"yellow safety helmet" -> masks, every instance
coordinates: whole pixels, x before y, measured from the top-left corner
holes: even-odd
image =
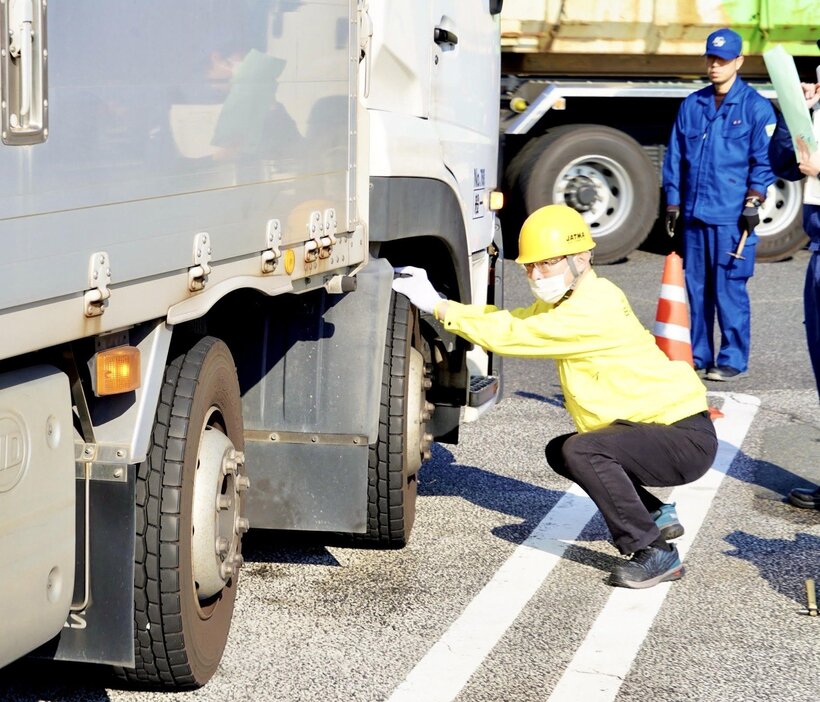
[[[575,254],[590,250],[596,245],[591,235],[589,227],[579,212],[566,205],[547,205],[536,210],[525,221],[519,234],[519,254],[515,261],[521,264],[534,263],[557,257]]]

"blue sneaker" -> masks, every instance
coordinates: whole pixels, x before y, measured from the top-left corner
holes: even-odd
[[[650,514],[659,529],[662,536],[666,541],[681,537],[684,533],[684,529],[678,518],[675,508],[675,503],[663,504],[660,509]]]
[[[619,564],[611,573],[609,581],[610,585],[636,589],[648,588],[665,581],[679,580],[682,576],[684,571],[676,546],[672,545],[670,551],[654,546],[649,546],[636,552],[629,561]]]

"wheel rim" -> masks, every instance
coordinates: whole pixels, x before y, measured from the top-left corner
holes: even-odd
[[[620,228],[633,208],[635,195],[631,180],[626,170],[617,162],[607,157],[598,155],[586,155],[567,164],[557,176],[553,190],[553,203],[565,203],[580,212],[590,227],[592,236],[596,238],[602,237]]]
[[[778,235],[792,224],[802,208],[802,187],[800,183],[778,179],[775,183],[769,186],[765,202],[761,206],[759,211],[760,223],[754,232],[761,238]]]
[[[408,396],[407,401],[407,439],[405,445],[405,462],[408,474],[414,474],[419,470],[425,450],[424,418],[421,414],[424,412],[425,378],[424,358],[417,349],[411,347],[409,355],[409,371],[407,377]]]
[[[202,616],[207,616],[213,600],[238,572],[243,563],[241,552],[241,539],[248,526],[248,520],[243,516],[242,493],[248,488],[248,478],[240,473],[244,462],[244,454],[236,450],[231,440],[214,421],[218,418],[218,409],[210,408],[199,444],[196,476],[194,484],[192,516],[192,573],[198,601]]]

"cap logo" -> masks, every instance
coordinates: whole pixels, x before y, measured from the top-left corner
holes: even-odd
[[[726,43],[726,39],[722,36],[718,36],[713,39],[712,44],[713,46],[717,47],[721,47],[725,45]]]

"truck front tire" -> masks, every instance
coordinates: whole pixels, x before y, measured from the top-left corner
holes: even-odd
[[[233,359],[225,343],[208,336],[168,364],[153,431],[153,442],[147,460],[138,467],[137,483],[135,576],[134,583],[135,668],[117,670],[128,682],[172,690],[198,688],[209,680],[220,662],[229,632],[241,563],[241,538],[248,525],[243,515],[243,493],[248,483],[243,474],[243,427],[240,393]]]
[[[656,170],[638,142],[623,132],[600,125],[564,125],[550,130],[543,136],[532,142],[511,162],[508,172],[512,174],[528,215],[540,207],[550,204],[566,204],[581,212],[588,224],[596,244],[594,252],[596,263],[609,263],[625,258],[645,240],[657,216],[659,193]]]

